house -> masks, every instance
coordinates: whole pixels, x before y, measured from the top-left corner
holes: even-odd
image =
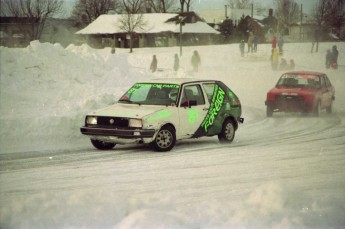
[[[32,26],[38,26],[38,22],[33,23],[29,23],[29,19],[24,17],[0,17],[0,46],[13,47],[26,47],[30,42],[32,35]]]
[[[34,23],[30,23],[30,19],[25,17],[0,17],[0,45],[8,47],[25,47],[29,45],[33,38],[33,30],[37,29],[39,24],[37,18]],[[44,25],[39,41],[43,42],[58,43],[65,47],[72,43],[76,43],[78,38],[75,34],[79,29],[74,26],[73,21],[69,19],[65,19],[47,18]]]
[[[143,14],[144,27],[134,29],[133,47],[148,47],[171,46],[175,46],[180,44],[180,31],[181,29],[179,21],[183,17],[182,34],[182,41],[184,45],[198,45],[209,44],[212,40],[212,36],[219,33],[202,20],[198,15],[193,12],[179,14],[175,13],[153,13]],[[122,19],[127,15],[117,14],[115,15],[101,15],[94,21],[83,29],[75,33],[85,37],[85,41],[90,45],[94,47],[102,47],[113,46],[125,48],[129,47],[129,35],[122,27]]]

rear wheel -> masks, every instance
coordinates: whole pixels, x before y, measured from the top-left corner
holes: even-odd
[[[170,126],[163,126],[158,132],[156,137],[152,143],[151,142],[151,146],[157,151],[162,152],[170,151],[174,146],[176,142],[176,136],[174,128]]]
[[[227,119],[223,124],[222,130],[221,133],[218,134],[218,138],[221,143],[231,143],[233,140],[235,136],[235,124],[233,120]]]
[[[109,150],[115,147],[116,144],[114,143],[105,142],[97,140],[95,140],[91,139],[91,142],[94,147],[101,150]]]

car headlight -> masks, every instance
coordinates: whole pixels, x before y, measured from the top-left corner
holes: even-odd
[[[97,117],[91,116],[87,116],[86,119],[86,124],[95,125],[97,125]]]
[[[140,119],[129,119],[129,127],[142,128],[142,120]]]

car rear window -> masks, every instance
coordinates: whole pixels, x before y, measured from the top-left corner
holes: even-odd
[[[282,75],[277,84],[277,86],[286,86],[297,87],[301,86],[306,87],[319,87],[320,83],[320,77],[316,75],[308,74],[285,74],[283,75]]]

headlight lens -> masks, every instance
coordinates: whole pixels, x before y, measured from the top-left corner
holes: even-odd
[[[95,125],[97,125],[97,117],[91,116],[87,116],[86,119],[86,124]]]
[[[129,119],[129,127],[142,128],[142,120],[140,119]]]

